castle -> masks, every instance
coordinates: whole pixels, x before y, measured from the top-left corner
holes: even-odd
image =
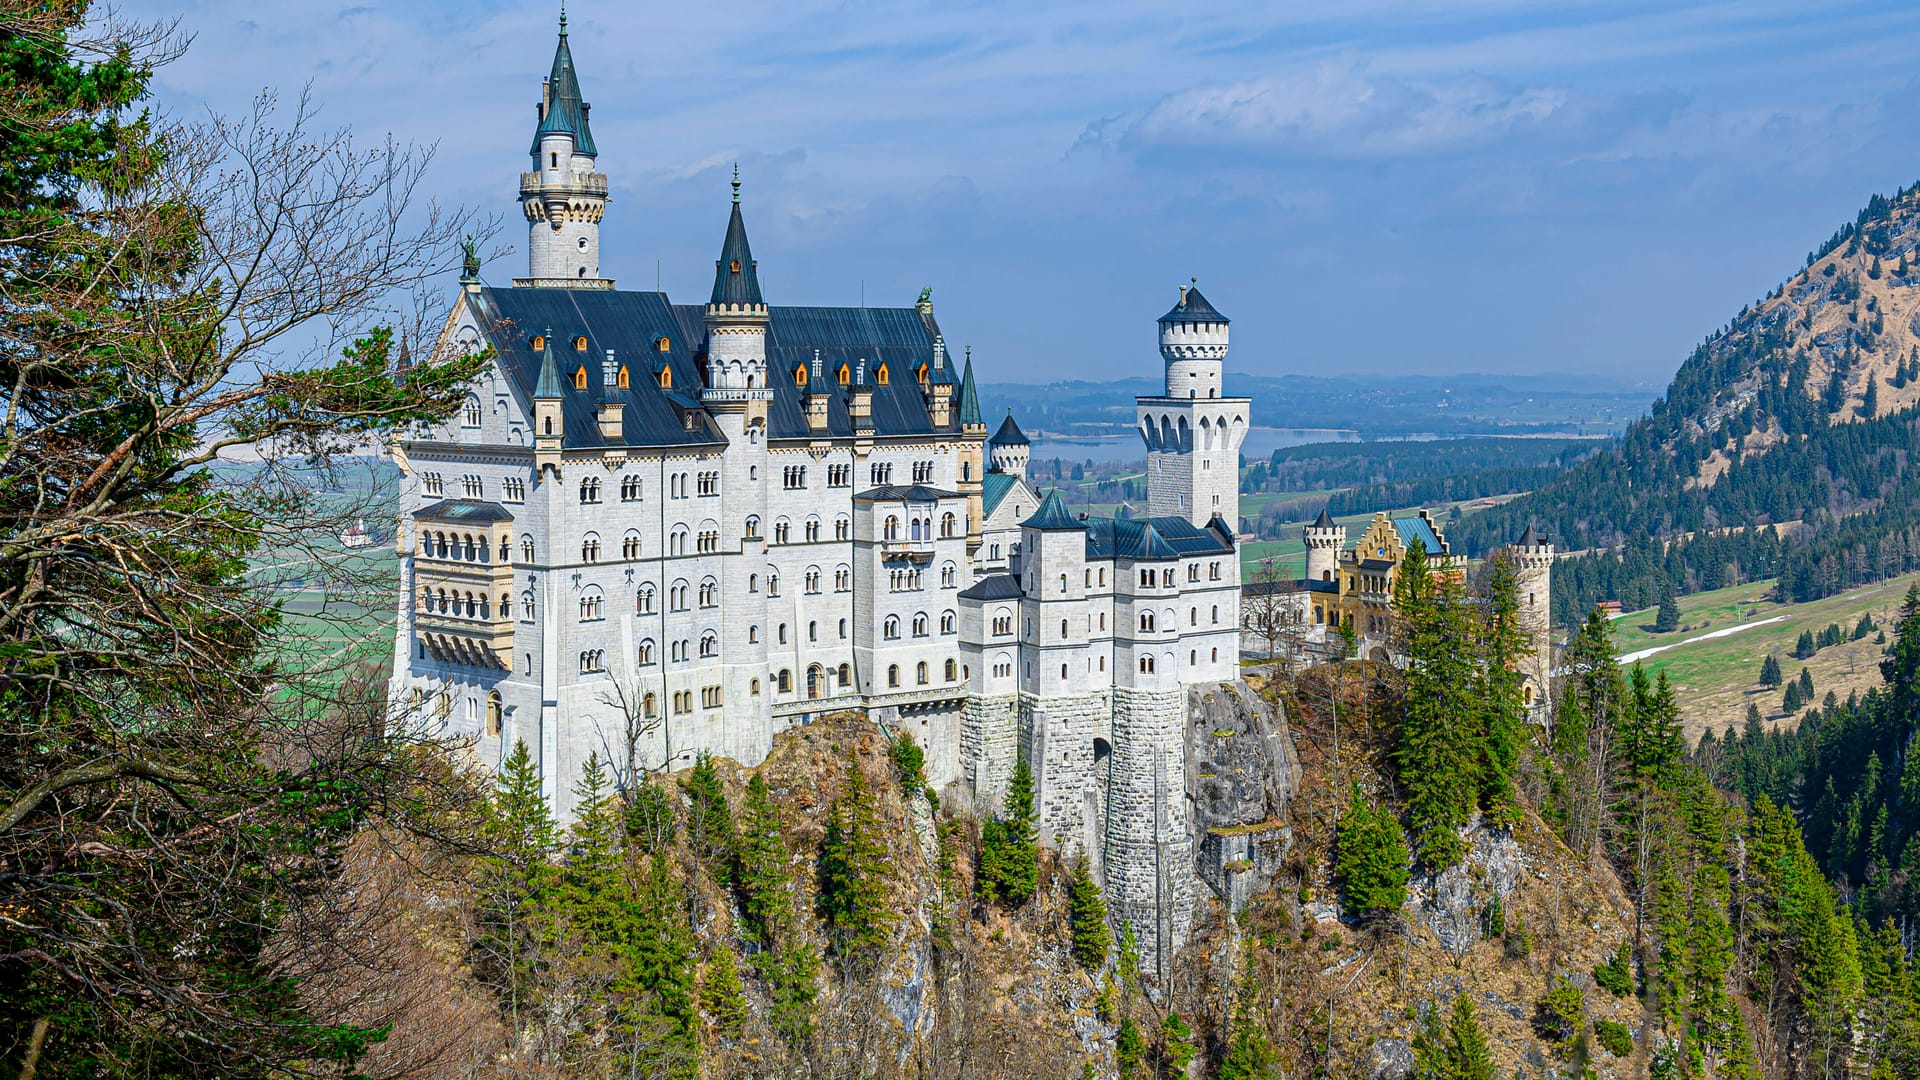
[[[1194,840],[1187,793],[1188,688],[1236,680],[1239,660],[1238,457],[1251,402],[1221,393],[1230,322],[1191,286],[1157,323],[1165,392],[1137,399],[1138,424],[1148,452],[1148,518],[1084,518],[1025,482],[1028,441],[1010,415],[989,440],[968,355],[957,373],[927,292],[910,308],[781,307],[766,302],[747,235],[738,176],[707,302],[677,305],[661,292],[622,291],[601,274],[599,228],[609,200],[563,21],[519,193],[529,228],[529,273],[505,289],[486,284],[471,250],[439,348],[492,355],[457,415],[394,443],[404,477],[397,545],[403,569],[391,694],[419,725],[470,741],[480,759],[496,767],[518,741],[531,750],[549,804],[566,820],[583,764],[596,756],[625,784],[642,771],[686,767],[702,752],[758,764],[778,732],[827,713],[856,708],[924,747],[929,781],[997,808],[1017,759],[1031,766],[1043,840],[1092,861],[1116,917],[1138,928],[1149,964],[1179,948],[1194,907]]]

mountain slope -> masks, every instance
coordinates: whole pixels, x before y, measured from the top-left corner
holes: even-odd
[[[1693,540],[1693,534],[1796,522],[1786,543],[1753,536],[1736,552],[1714,551],[1715,568],[1682,557],[1664,571],[1683,592],[1723,576],[1728,562],[1742,575],[1798,574],[1785,590],[1805,599],[1899,571],[1920,555],[1909,541],[1920,482],[1911,459],[1920,401],[1920,196],[1919,184],[1888,198],[1875,196],[1852,223],[1840,229],[1800,272],[1702,343],[1679,369],[1666,395],[1613,446],[1539,490],[1456,524],[1452,535],[1471,552],[1483,553],[1533,523],[1548,526],[1562,550],[1615,547],[1652,537]]]

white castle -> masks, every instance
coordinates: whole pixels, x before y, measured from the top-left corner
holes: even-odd
[[[676,305],[660,292],[620,291],[599,273],[599,225],[608,200],[563,20],[520,196],[530,227],[530,274],[504,289],[483,284],[472,252],[440,346],[494,355],[457,416],[394,445],[405,476],[398,541],[403,573],[392,691],[419,722],[468,740],[491,766],[523,741],[536,760],[548,801],[565,820],[583,764],[595,753],[625,782],[641,771],[686,767],[702,752],[758,764],[778,732],[831,712],[858,709],[924,747],[930,782],[997,809],[1017,758],[1031,765],[1045,841],[1092,860],[1117,918],[1133,921],[1150,958],[1180,945],[1192,912],[1194,872],[1185,747],[1189,687],[1236,680],[1239,660],[1238,451],[1249,422],[1249,399],[1221,396],[1229,322],[1193,287],[1158,322],[1166,392],[1137,400],[1149,461],[1149,518],[1121,520],[1076,515],[1057,491],[1040,496],[1025,478],[1029,442],[1010,416],[988,440],[969,355],[957,375],[927,294],[905,308],[778,307],[765,302],[744,225],[738,180],[708,302]]]

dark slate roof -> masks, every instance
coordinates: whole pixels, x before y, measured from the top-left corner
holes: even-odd
[[[1318,529],[1329,529],[1337,527],[1324,505],[1319,514],[1311,527]]]
[[[716,263],[716,275],[710,299],[710,305],[751,306],[763,305],[764,301],[757,279],[757,266],[752,256],[745,229],[738,196],[738,179],[734,183],[734,198],[720,256]]]
[[[454,521],[477,523],[509,521],[513,520],[512,514],[501,505],[490,501],[459,499],[446,499],[415,511],[414,518],[438,521]]]
[[[1185,291],[1180,302],[1158,320],[1161,324],[1206,322],[1227,324],[1230,320],[1214,308],[1199,291],[1196,285],[1190,285]]]
[[[991,516],[1004,498],[1014,488],[1015,478],[1010,474],[990,472],[983,477],[983,515]]]
[[[990,440],[996,446],[1030,445],[1030,441],[1021,430],[1010,412]]]
[[[983,424],[979,406],[969,346],[960,390],[958,408],[958,420],[962,425],[975,424]]]
[[[1086,530],[1087,524],[1074,516],[1057,490],[1053,490],[1044,496],[1036,512],[1020,524],[1022,528],[1043,531],[1068,530]]]
[[[964,498],[958,492],[921,485],[902,486],[892,485],[883,485],[857,493],[852,497],[855,501],[878,502],[934,502],[942,500]]]
[[[576,153],[591,157],[597,154],[588,123],[588,107],[583,100],[568,42],[564,12],[561,17],[559,38],[548,82],[546,107],[535,134],[530,152],[537,154],[541,137],[554,132],[574,136]]]
[[[1542,546],[1545,542],[1536,532],[1530,521],[1525,530],[1517,542],[1517,546],[1526,547]]]
[[[663,293],[552,288],[483,288],[478,297],[480,319],[524,405],[531,401],[539,381],[541,357],[530,349],[532,338],[552,330],[561,390],[564,439],[567,446],[605,446],[596,419],[602,359],[609,348],[632,373],[632,388],[623,392],[626,443],[638,446],[711,444],[722,441],[699,409],[698,394],[704,385],[699,364],[706,336],[705,305],[673,305]],[[794,386],[793,371],[820,352],[824,377],[807,388],[828,396],[828,436],[849,438],[853,433],[846,388],[838,386],[837,369],[866,359],[871,384],[878,364],[889,365],[889,385],[871,385],[872,425],[877,436],[932,435],[936,430],[914,372],[922,362],[932,363],[936,323],[912,308],[770,307],[766,334],[770,389],[769,436],[774,439],[812,438],[804,409],[805,390]],[[568,377],[582,364],[587,368],[588,390],[575,391]],[[656,379],[661,368],[671,369],[672,391],[661,390]],[[570,344],[579,335],[588,338],[588,350],[575,353]],[[684,423],[688,412],[698,412],[691,430]]]
[[[1403,544],[1410,548],[1415,540],[1421,542],[1427,554],[1437,556],[1445,553],[1445,547],[1426,519],[1418,516],[1393,519],[1393,524]]]
[[[1167,516],[1137,519],[1089,518],[1084,524],[1088,531],[1086,555],[1090,559],[1170,559],[1185,556],[1233,553],[1233,538],[1221,528],[1194,526],[1183,517]]]
[[[1309,580],[1305,582],[1308,591],[1338,594],[1339,589],[1339,583],[1335,581]]]
[[[1016,578],[1008,574],[996,574],[983,579],[958,594],[960,599],[986,601],[1018,599],[1024,595]]]

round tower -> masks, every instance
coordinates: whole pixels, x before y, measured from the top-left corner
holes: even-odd
[[[607,176],[595,171],[596,148],[589,126],[590,105],[583,101],[569,44],[564,11],[553,64],[537,108],[538,122],[530,150],[533,169],[520,175],[520,200],[529,225],[529,277],[515,280],[516,286],[612,289],[614,282],[600,276],[599,226],[608,200]]]
[[[1551,570],[1556,550],[1546,535],[1529,524],[1519,539],[1506,547],[1515,567],[1516,591],[1520,628],[1527,640],[1527,651],[1520,665],[1528,706],[1542,713],[1550,703],[1552,664]]]
[[[705,314],[707,334],[708,369],[706,401],[770,400],[765,342],[765,332],[769,316],[757,279],[757,262],[752,256],[742,216],[737,165],[732,183],[732,205],[722,251],[716,262],[715,280]],[[764,420],[764,405],[757,413]]]
[[[990,441],[991,448],[990,455],[992,471],[1018,477],[1023,479],[1030,455],[1030,442],[1009,413]]]
[[[1172,398],[1217,398],[1221,396],[1221,378],[1223,363],[1229,348],[1229,320],[1221,314],[1193,286],[1181,286],[1179,304],[1158,322],[1160,350],[1166,365],[1166,396]]]
[[[1346,527],[1336,524],[1323,506],[1317,520],[1303,529],[1303,537],[1306,548],[1306,580],[1331,582],[1336,578],[1339,552],[1345,547]]]

